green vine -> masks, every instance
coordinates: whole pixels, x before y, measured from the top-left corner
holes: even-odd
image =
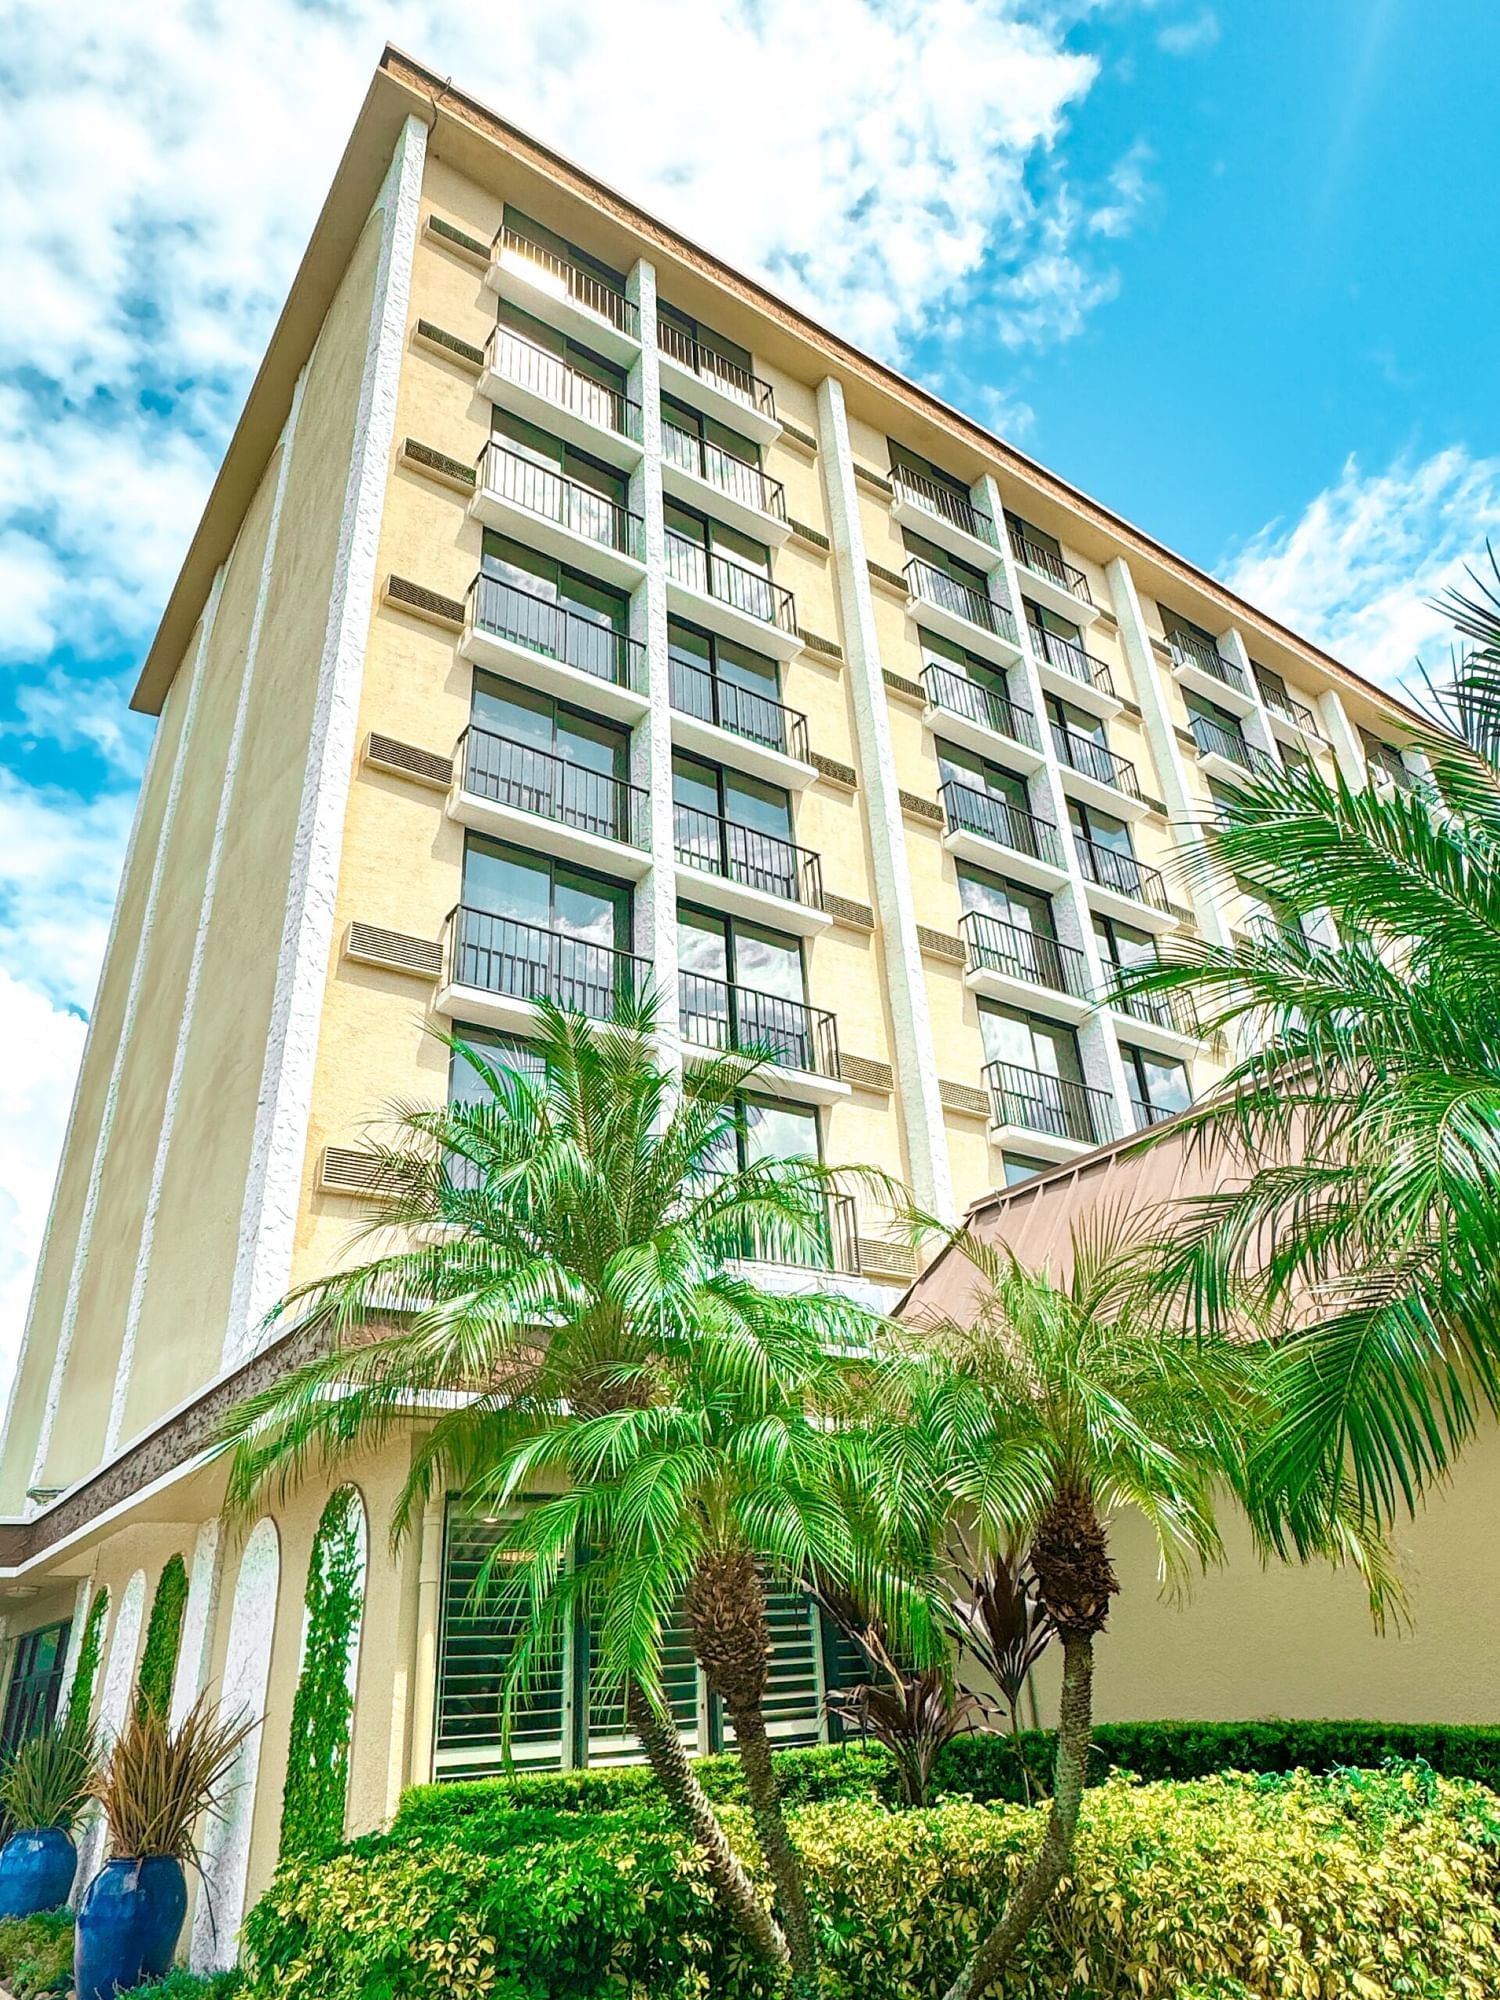
[[[305,1604],[307,1617],[305,1650],[291,1715],[288,1767],[282,1810],[280,1849],[282,1858],[320,1856],[344,1838],[353,1704],[349,1671],[362,1609],[364,1574],[360,1503],[353,1489],[345,1487],[332,1494],[321,1516],[310,1556]]]
[[[67,1712],[69,1721],[82,1728],[89,1723],[95,1681],[102,1651],[103,1629],[109,1602],[108,1587],[100,1586],[94,1593],[87,1616],[69,1696]]]
[[[175,1552],[164,1566],[156,1586],[138,1675],[137,1690],[137,1712],[143,1719],[148,1709],[163,1716],[169,1712],[189,1586],[184,1558]]]

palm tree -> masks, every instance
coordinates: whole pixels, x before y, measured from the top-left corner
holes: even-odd
[[[787,1357],[868,1343],[868,1315],[829,1291],[762,1291],[740,1271],[745,1255],[814,1268],[828,1260],[830,1199],[860,1179],[895,1198],[882,1176],[831,1172],[809,1158],[739,1161],[736,1132],[761,1065],[754,1056],[722,1055],[679,1079],[656,1058],[653,1003],[622,1002],[610,1027],[542,1005],[526,1057],[503,1063],[456,1039],[450,1045],[470,1080],[465,1103],[397,1109],[398,1143],[377,1150],[379,1209],[364,1232],[374,1255],[293,1290],[270,1317],[299,1326],[324,1351],[234,1411],[219,1440],[232,1455],[227,1504],[236,1510],[422,1422],[424,1427],[391,1523],[395,1539],[407,1533],[431,1493],[452,1487],[485,1510],[534,1442],[539,1470],[562,1437],[607,1496],[611,1463],[623,1474],[631,1447],[675,1421],[687,1359],[700,1345],[729,1382],[736,1366],[774,1382]],[[627,1712],[680,1826],[703,1852],[713,1886],[740,1930],[762,1955],[785,1963],[789,1940],[762,1902],[700,1786],[662,1698],[658,1648],[669,1599],[659,1590],[603,1621],[609,1661],[620,1666]],[[709,1670],[735,1719],[748,1767],[758,1756],[755,1695],[764,1677],[763,1610],[739,1540],[717,1541],[703,1528],[688,1615],[722,1647]],[[589,1518],[594,1558],[579,1573],[639,1558],[609,1542],[620,1522]],[[745,1546],[778,1554],[770,1520]],[[799,1912],[778,1878],[783,1921],[795,1932]],[[559,1519],[557,1501],[532,1515],[538,1527]]]
[[[1052,1795],[1041,1845],[1002,1911],[950,1988],[945,2000],[974,2000],[994,1983],[1069,1866],[1084,1789],[1091,1731],[1094,1648],[1119,1585],[1110,1550],[1111,1520],[1125,1510],[1142,1515],[1153,1534],[1165,1579],[1176,1585],[1222,1557],[1215,1496],[1226,1489],[1249,1500],[1252,1444],[1267,1420],[1260,1344],[1177,1334],[1164,1313],[1141,1242],[1108,1213],[1071,1237],[1065,1281],[1029,1272],[1009,1252],[960,1233],[945,1252],[972,1265],[972,1301],[958,1318],[917,1311],[893,1429],[909,1440],[901,1455],[875,1444],[874,1463],[926,1452],[932,1490],[944,1494],[950,1522],[961,1521],[973,1546],[1000,1552],[1026,1548],[1038,1607],[1062,1644],[1063,1663]],[[1387,1583],[1379,1552],[1351,1538],[1343,1551],[1366,1563],[1375,1600]]]
[[[1207,1030],[1243,1051],[1217,1091],[1175,1123],[1220,1154],[1237,1183],[1178,1208],[1170,1278],[1186,1282],[1199,1322],[1224,1325],[1248,1290],[1268,1325],[1298,1334],[1281,1345],[1276,1397],[1286,1413],[1266,1442],[1262,1472],[1295,1541],[1315,1533],[1347,1471],[1366,1511],[1387,1522],[1445,1473],[1482,1414],[1500,1407],[1500,822],[1500,594],[1475,580],[1477,595],[1448,600],[1464,644],[1448,683],[1429,688],[1419,745],[1431,775],[1413,784],[1388,773],[1359,790],[1312,767],[1268,769],[1231,792],[1204,834],[1196,866],[1218,883],[1264,899],[1287,920],[1228,950],[1186,938],[1163,947],[1161,968],[1133,972],[1122,982],[1137,993],[1190,996]]]

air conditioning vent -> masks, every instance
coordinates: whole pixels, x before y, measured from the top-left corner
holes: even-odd
[[[451,784],[453,772],[452,759],[373,732],[367,738],[364,760],[373,767],[446,791]]]
[[[441,969],[441,947],[434,941],[391,931],[363,923],[355,922],[350,925],[346,941],[346,956],[356,961],[407,974],[426,980],[437,980]]]

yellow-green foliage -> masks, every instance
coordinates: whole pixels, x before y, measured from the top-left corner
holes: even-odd
[[[1500,1992],[1500,1800],[1483,1788],[1408,1765],[1388,1771],[1279,1776],[1226,1774],[1177,1785],[1112,1778],[1086,1795],[1074,1873],[1030,1938],[997,2000],[1487,2000]],[[739,1957],[696,1862],[658,1815],[641,1809],[593,1814],[517,1811],[511,1828],[477,1815],[471,1841],[460,1818],[435,1839],[387,1836],[357,1843],[324,1864],[285,1867],[246,1927],[256,2000],[684,2000],[764,2000],[764,1983]],[[789,1816],[824,1932],[826,2000],[927,2000],[944,1990],[979,1933],[994,1918],[1041,1835],[1041,1812],[958,1800],[923,1812],[846,1799],[797,1807]],[[731,1834],[759,1873],[744,1812],[728,1808]]]
[[[1073,1875],[1034,1932],[1003,1992],[1007,2000],[1162,1999],[1243,1992],[1260,2000],[1481,2000],[1500,1992],[1500,1802],[1483,1790],[1411,1768],[1401,1772],[1253,1778],[1230,1773],[1184,1785],[1140,1785],[1118,1777],[1087,1794]],[[1016,1807],[953,1806],[895,1816],[873,1807],[808,1807],[797,1815],[795,1837],[811,1868],[829,1931],[829,2000],[903,2000],[941,1990],[984,1921],[996,1914],[1039,1835],[1039,1817]]]

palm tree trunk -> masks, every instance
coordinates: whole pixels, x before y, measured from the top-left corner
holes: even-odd
[[[640,1740],[679,1826],[705,1857],[709,1880],[730,1918],[759,1954],[776,1965],[786,1965],[789,1956],[787,1939],[762,1901],[744,1867],[730,1845],[715,1810],[703,1790],[675,1727],[651,1702],[636,1682],[627,1688],[626,1706],[629,1725]]]
[[[792,1968],[791,1991],[796,2000],[815,2000],[819,1990],[819,1956],[800,1866],[786,1826],[761,1707],[757,1704],[729,1710],[760,1847],[773,1881]]]
[[[1006,1905],[1005,1910],[946,1993],[943,2000],[976,2000],[994,1984],[1050,1897],[1069,1864],[1084,1790],[1091,1733],[1092,1636],[1064,1637],[1064,1663],[1052,1803],[1040,1849]]]

